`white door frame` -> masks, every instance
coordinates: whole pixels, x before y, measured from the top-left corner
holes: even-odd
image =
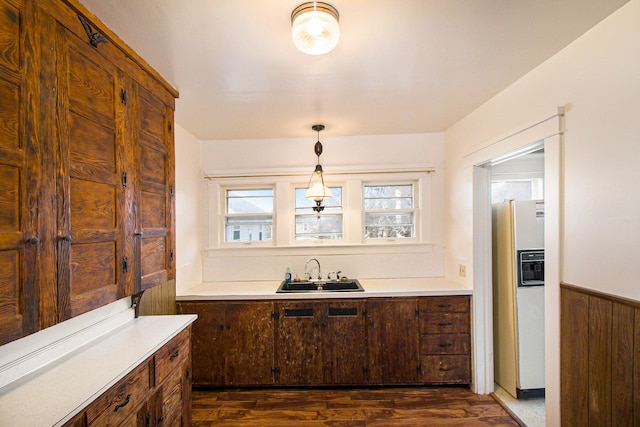
[[[557,122],[544,121],[523,131],[486,146],[488,149],[484,155],[478,150],[470,154],[473,158],[473,210],[474,294],[473,319],[475,328],[474,345],[474,391],[478,393],[490,393],[494,390],[492,279],[490,172],[485,166],[496,159],[511,156],[516,152],[540,141],[544,141],[545,180],[544,184],[545,192],[545,340],[546,426],[560,426],[560,321],[559,310],[562,244],[563,156],[562,138],[564,113],[560,107],[558,114],[550,118],[558,118]]]

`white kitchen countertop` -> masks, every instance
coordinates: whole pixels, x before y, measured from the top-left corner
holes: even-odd
[[[127,374],[195,320],[196,315],[176,315],[172,316],[142,316],[128,322],[98,339],[31,374],[24,377],[0,389],[0,426],[46,426],[61,425],[86,407],[92,401]]]
[[[270,299],[308,299],[331,298],[361,298],[407,296],[471,295],[473,290],[444,278],[435,278],[358,279],[365,291],[361,292],[311,292],[289,293],[275,293],[281,282],[275,281],[218,282],[204,282],[184,291],[175,298],[179,301],[210,300],[247,300]]]

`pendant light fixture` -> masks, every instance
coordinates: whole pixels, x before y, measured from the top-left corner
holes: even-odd
[[[340,35],[338,11],[331,5],[326,3],[313,1],[302,4],[294,9],[291,16],[292,26],[292,35],[295,46],[304,53],[312,55],[321,55],[329,52],[334,49],[338,42]]]
[[[314,146],[314,151],[317,157],[317,163],[313,172],[310,178],[307,190],[305,193],[305,198],[315,200],[316,205],[311,208],[316,212],[318,218],[325,207],[322,204],[323,200],[332,197],[332,193],[329,187],[325,185],[323,174],[323,169],[320,163],[320,155],[322,154],[323,148],[322,144],[319,139],[319,132],[324,130],[325,126],[321,124],[312,125],[312,130],[317,131],[317,141]]]

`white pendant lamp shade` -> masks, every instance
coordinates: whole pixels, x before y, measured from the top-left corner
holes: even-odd
[[[321,55],[329,52],[335,48],[338,42],[340,36],[339,23],[338,25],[339,16],[338,11],[332,6],[326,3],[318,2],[307,2],[297,7],[292,13],[292,35],[295,46],[304,53],[312,55]]]
[[[322,184],[322,182],[317,181],[312,184],[305,192],[305,198],[310,199],[317,201],[321,201],[326,198],[332,198],[332,193],[330,188]]]

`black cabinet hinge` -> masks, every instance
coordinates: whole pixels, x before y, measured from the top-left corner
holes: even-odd
[[[128,257],[124,257],[122,260],[122,271],[125,273],[129,271],[129,266]]]
[[[125,89],[121,89],[120,94],[120,98],[123,105],[126,105],[127,103],[127,94]]]
[[[78,15],[79,20],[80,20],[92,46],[97,47],[99,43],[105,43],[109,41],[102,35],[98,33],[94,33],[90,25],[84,16]]]
[[[279,312],[275,311],[271,313],[271,318],[275,320],[279,319],[280,317]]]
[[[420,311],[417,307],[415,310],[415,317],[418,318],[419,318],[420,314]]]
[[[128,183],[128,177],[126,172],[125,171],[122,175],[122,185],[125,189],[127,187]]]
[[[174,251],[171,249],[169,252],[169,258],[170,262],[173,262],[174,258]]]
[[[275,375],[280,373],[280,371],[279,367],[273,367],[271,370],[272,375]]]
[[[172,130],[172,123],[170,122],[168,122],[168,131],[171,132]]]
[[[172,185],[170,185],[169,190],[169,195],[172,197],[174,194],[174,186]]]

